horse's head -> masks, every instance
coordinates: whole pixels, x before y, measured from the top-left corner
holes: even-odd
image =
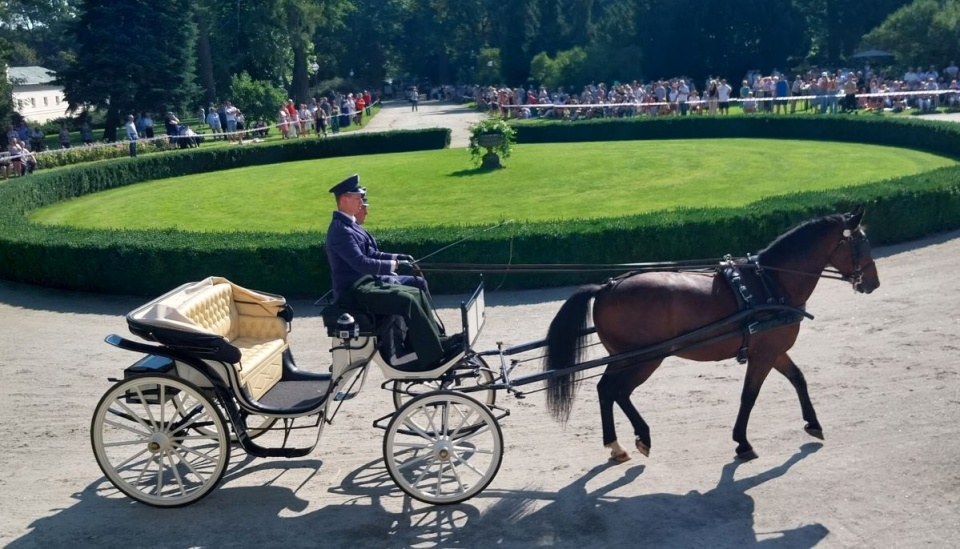
[[[870,244],[861,225],[864,210],[863,206],[858,206],[852,211],[843,215],[844,228],[842,233],[843,237],[828,259],[830,263],[845,279],[851,283],[855,291],[868,294],[880,286],[879,278],[875,263],[872,257]]]

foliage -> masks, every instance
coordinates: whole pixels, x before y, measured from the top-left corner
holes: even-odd
[[[914,2],[894,12],[880,25],[862,38],[865,47],[879,48],[895,54],[897,60],[900,64],[925,68],[932,62],[939,70],[953,60],[960,58],[960,0],[915,0]]]
[[[346,147],[381,152],[373,143],[400,149],[411,146],[406,133],[387,135],[359,135],[324,141],[296,142],[258,152],[259,147],[212,149],[198,153],[175,153],[86,165],[34,175],[0,184],[0,274],[7,279],[64,288],[113,293],[156,295],[185,281],[220,274],[249,286],[290,296],[317,296],[329,281],[321,234],[192,233],[181,231],[94,231],[32,225],[24,216],[38,207],[111,187],[152,179],[307,156],[314,157],[346,152]],[[687,209],[608,219],[511,224],[469,237],[464,243],[445,252],[445,261],[484,263],[543,263],[563,261],[588,263],[687,259],[756,250],[798,221],[843,210],[858,202],[866,203],[871,240],[878,244],[897,242],[960,226],[960,167],[949,167],[918,175],[837,190],[802,193],[762,200],[745,208]],[[690,125],[690,131],[716,137],[722,134],[716,124],[730,123],[731,135],[746,136],[753,130],[767,135],[781,133],[763,128],[806,128],[803,137],[851,141],[890,137],[896,146],[914,140],[925,149],[960,157],[960,128],[923,121],[811,117],[792,127],[793,117],[765,117],[762,123],[741,124],[741,118],[703,118]],[[420,256],[460,238],[469,228],[444,226],[385,231],[377,236],[385,249],[401,249]],[[503,288],[524,288],[598,281],[597,273],[550,276],[512,276],[505,278]],[[473,286],[476,280],[453,275],[430,280],[435,291],[461,291]],[[650,131],[657,126],[636,124]],[[597,134],[617,135],[622,130]],[[568,124],[572,128],[590,127]]]
[[[516,141],[516,131],[500,116],[490,116],[482,119],[477,123],[470,125],[469,130],[471,135],[468,147],[472,162],[478,166],[482,163],[483,156],[486,152],[486,148],[480,145],[480,136],[487,135],[499,135],[503,137],[499,145],[490,149],[503,158],[508,158]]]
[[[41,155],[37,158],[39,167],[43,170],[85,163],[129,157],[129,141],[112,143],[99,143],[94,146],[78,146],[63,150],[58,150],[54,153]],[[149,143],[145,141],[137,141],[137,156],[168,152],[166,140]]]
[[[14,111],[12,95],[12,87],[7,78],[0,78],[0,127],[6,128]],[[0,74],[6,74],[8,65],[9,44],[0,37]],[[0,145],[5,147],[7,138],[4,131],[4,135],[0,136]],[[2,10],[0,10],[0,16],[2,16]]]
[[[232,79],[231,86],[232,103],[244,113],[245,119],[251,123],[261,116],[266,120],[272,120],[276,118],[279,107],[285,103],[287,95],[283,90],[266,81],[253,81],[247,73],[243,72]]]
[[[114,141],[117,127],[126,114],[143,111],[159,113],[178,109],[196,98],[197,88],[194,82],[192,63],[195,41],[195,30],[192,20],[192,2],[188,0],[167,0],[163,2],[115,2],[108,0],[85,0],[74,27],[78,50],[77,62],[58,75],[71,109],[77,109],[86,104],[107,110],[106,139]]]

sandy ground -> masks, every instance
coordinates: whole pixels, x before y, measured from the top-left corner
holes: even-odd
[[[611,464],[601,444],[594,378],[585,382],[568,426],[562,430],[546,413],[542,392],[520,400],[501,393],[497,402],[513,411],[502,423],[506,452],[499,474],[484,493],[463,504],[436,509],[413,501],[393,486],[381,459],[382,432],[371,423],[393,409],[376,370],[358,397],[345,403],[311,456],[290,460],[251,459],[236,450],[221,488],[186,509],[158,510],[119,496],[98,469],[89,446],[89,421],[99,397],[137,356],[101,342],[110,332],[129,336],[123,316],[143,299],[71,293],[0,282],[0,361],[2,368],[0,438],[7,444],[0,456],[0,544],[10,547],[512,547],[881,547],[948,547],[960,544],[960,383],[957,364],[960,297],[956,273],[960,231],[875,251],[882,286],[870,296],[855,295],[845,283],[823,280],[808,306],[817,319],[806,322],[792,355],[805,373],[827,439],[822,443],[805,435],[795,394],[784,377],[771,373],[752,416],[749,434],[760,459],[742,465],[735,461],[732,433],[744,368],[733,361],[700,364],[670,359],[632,398],[652,427],[653,453],[619,465]],[[571,288],[522,292],[488,292],[487,323],[478,348],[539,339]],[[291,337],[301,367],[322,372],[329,363],[328,342],[310,302],[294,302],[298,315]],[[462,296],[444,296],[438,301],[448,326],[459,326],[456,307]],[[627,419],[616,413],[622,440],[629,440]]]

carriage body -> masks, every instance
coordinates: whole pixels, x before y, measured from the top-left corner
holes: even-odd
[[[233,445],[256,457],[301,457],[313,451],[324,428],[344,403],[360,392],[371,366],[376,364],[394,395],[395,411],[424,390],[437,391],[477,377],[483,363],[470,350],[484,321],[482,285],[462,308],[462,317],[480,323],[463,329],[467,352],[430,371],[411,371],[392,365],[383,355],[376,328],[377,320],[355,310],[351,313],[362,320],[347,334],[324,314],[332,361],[328,372],[320,373],[299,369],[287,341],[293,318],[292,310],[281,296],[252,291],[217,277],[182,285],[127,314],[129,330],[152,345],[110,334],[105,341],[113,346],[143,354],[101,398],[91,422],[91,440],[96,460],[109,480],[122,492],[140,502],[159,507],[175,507],[190,504],[210,494],[225,473]],[[294,446],[287,443],[291,433],[299,429],[316,429],[312,444]],[[401,488],[420,496],[417,486],[405,486],[401,476]],[[279,444],[261,445],[261,440],[283,438]],[[464,494],[447,494],[437,502],[460,498]],[[470,398],[467,407],[485,407]],[[270,431],[279,436],[259,438]]]

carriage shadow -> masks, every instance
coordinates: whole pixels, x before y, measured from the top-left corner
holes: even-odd
[[[7,545],[12,548],[64,546],[68,542],[115,546],[158,547],[210,546],[254,546],[315,547],[321,545],[351,547],[475,547],[495,544],[503,548],[548,545],[559,547],[608,546],[612,544],[667,546],[753,547],[812,548],[830,532],[818,522],[775,533],[757,533],[754,526],[755,502],[746,492],[787,472],[791,467],[821,447],[819,443],[806,444],[782,464],[750,476],[735,478],[740,461],[723,465],[717,487],[702,493],[694,491],[682,495],[663,493],[623,497],[613,494],[619,488],[642,481],[643,464],[626,468],[621,476],[600,487],[588,487],[620,466],[603,463],[556,492],[540,491],[534,486],[519,490],[487,490],[469,503],[438,507],[423,505],[402,494],[392,482],[381,459],[365,463],[328,490],[342,501],[313,510],[302,492],[323,465],[319,460],[269,461],[231,466],[224,486],[197,504],[185,508],[158,510],[120,497],[102,477],[73,496],[77,503],[34,522],[29,533]],[[231,481],[250,474],[276,470],[276,476],[256,487],[231,486]],[[295,488],[283,476],[293,470],[309,473]]]

